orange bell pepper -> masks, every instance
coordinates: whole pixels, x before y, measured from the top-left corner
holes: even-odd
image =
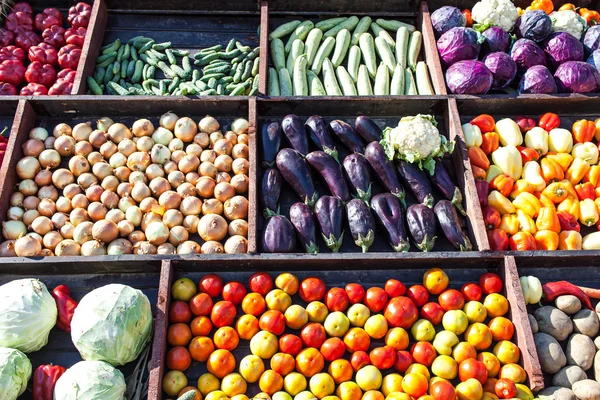
[[[532,194],[525,192],[518,195],[513,201],[512,205],[517,209],[520,209],[532,218],[535,218],[538,214],[542,206],[538,198]]]
[[[556,209],[548,207],[542,207],[536,220],[536,226],[538,230],[548,230],[556,232],[556,233],[560,232],[560,223],[558,218]]]
[[[514,180],[510,177],[506,175],[499,175],[493,179],[490,185],[490,187],[497,190],[506,197],[508,197],[512,191]]]
[[[580,205],[579,207],[579,202],[576,197],[569,195],[566,199],[561,202],[557,207],[557,212],[565,212],[573,216],[574,218],[579,219],[580,212],[579,211]]]
[[[579,221],[585,226],[591,226],[597,223],[600,217],[599,218],[598,208],[596,204],[592,199],[586,199],[579,202]]]
[[[565,179],[560,182],[563,183],[569,195],[576,199],[578,198],[576,191],[575,191],[573,186],[569,181]]]
[[[486,170],[490,167],[490,162],[487,156],[480,147],[472,147],[468,149],[468,155],[471,165],[474,165]]]
[[[507,233],[499,229],[487,230],[487,234],[490,245],[491,250],[496,251],[501,251],[508,250],[509,246],[509,239]]]
[[[559,243],[558,250],[582,250],[582,237],[580,233],[576,231],[562,231],[559,235]]]
[[[590,10],[586,8],[580,8],[579,11],[579,15],[586,20],[587,24],[591,26],[598,24],[600,21],[600,14],[599,12],[594,10]]]
[[[485,180],[486,178],[486,171],[483,169],[474,165],[471,165],[472,170],[474,178],[474,179],[478,180],[477,179]]]
[[[573,138],[575,143],[580,143],[589,142],[593,139],[596,132],[596,127],[593,121],[582,119],[577,121],[573,124],[572,129]]]
[[[576,6],[574,4],[570,3],[567,3],[563,5],[559,8],[559,11],[563,11],[567,10],[574,11],[576,10]]]
[[[552,129],[557,128],[560,126],[560,119],[557,114],[551,113],[545,113],[545,114],[541,116],[538,122],[538,125],[542,128],[548,132],[550,132]]]
[[[523,179],[519,179],[514,183],[512,191],[510,195],[510,198],[514,199],[521,193],[525,192],[533,194],[534,193],[534,189],[532,185],[530,183]]]
[[[563,182],[553,182],[545,188],[542,192],[542,194],[555,204],[559,204],[561,202],[567,197],[569,193]]]
[[[586,199],[590,199],[594,200],[596,198],[595,193],[595,187],[589,182],[584,182],[586,183],[581,183],[575,186],[574,188],[577,194],[580,201]]]
[[[600,183],[600,165],[592,165],[586,174],[583,179],[583,182],[588,182],[592,184],[594,188],[598,187]]]
[[[536,242],[534,236],[528,232],[518,232],[509,239],[510,250],[521,251],[532,250],[536,250],[537,248]]]
[[[494,131],[495,125],[495,121],[493,117],[487,114],[481,114],[470,121],[469,123],[473,125],[477,125],[480,129],[482,133],[482,134]]]
[[[559,234],[556,232],[548,230],[538,230],[534,236],[536,242],[536,246],[538,250],[557,250],[559,245]]]
[[[499,228],[504,231],[509,235],[515,235],[519,230],[520,224],[519,220],[515,214],[503,214]]]
[[[482,143],[480,147],[484,152],[485,154],[489,155],[493,153],[494,151],[498,149],[499,145],[499,133],[491,131],[493,132],[488,132],[482,135]]]
[[[487,230],[491,230],[495,229],[499,227],[502,219],[500,213],[494,208],[488,205],[482,207],[482,212],[485,225]]]
[[[469,9],[465,9],[461,11],[463,12],[462,13],[465,18],[466,22],[466,27],[470,27],[473,25],[473,21],[471,12]]]
[[[580,225],[576,218],[572,215],[564,211],[559,211],[557,214],[560,223],[561,231],[569,231],[573,230],[579,232],[580,232]]]
[[[590,165],[588,161],[582,160],[578,158],[575,158],[568,169],[567,169],[565,177],[572,185],[579,183],[587,173],[590,168]]]
[[[535,194],[539,201],[543,208],[544,207],[548,207],[554,209],[556,209],[556,207],[554,203],[548,197],[541,193],[537,193]]]
[[[534,220],[521,210],[517,210],[517,217],[519,221],[519,231],[528,232],[531,234],[535,234],[537,230],[536,224],[535,224]]]
[[[596,198],[595,197],[594,202],[599,211],[599,216],[600,214],[600,198]]]
[[[562,169],[564,171],[566,171],[572,162],[573,161],[573,157],[572,155],[567,153],[562,153],[550,152],[546,154],[545,158],[549,160],[551,160],[558,164]]]
[[[533,0],[530,6],[531,10],[541,10],[548,14],[552,13],[554,10],[554,6],[551,0]]]
[[[595,189],[595,193],[597,198],[600,197],[600,187],[598,187]]]
[[[561,166],[553,160],[548,158],[543,158],[541,161],[542,175],[544,179],[547,183],[563,180],[564,178],[564,172]]]
[[[595,137],[597,141],[600,141],[600,118],[597,118],[594,122],[596,126],[596,130]]]
[[[538,152],[534,149],[522,146],[517,146],[517,148],[521,156],[523,166],[526,162],[532,161],[536,161],[538,160],[540,156]]]

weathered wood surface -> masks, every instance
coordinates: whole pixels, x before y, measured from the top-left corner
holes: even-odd
[[[96,64],[95,60],[99,56],[107,20],[107,12],[104,0],[94,0],[89,24],[87,30],[80,60],[77,70],[75,81],[73,85],[72,94],[77,95],[84,95],[87,91],[87,77],[93,75],[95,70]]]

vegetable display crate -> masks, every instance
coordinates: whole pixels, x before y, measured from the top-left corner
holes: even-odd
[[[446,272],[450,279],[450,287],[457,288],[468,282],[476,282],[483,273],[490,271],[499,274],[505,284],[502,293],[508,300],[510,309],[506,317],[512,321],[515,327],[515,333],[512,340],[521,350],[520,364],[527,373],[527,386],[538,390],[541,386],[539,367],[530,350],[533,345],[532,333],[528,323],[523,297],[519,284],[517,271],[514,262],[507,262],[501,257],[489,257],[473,253],[451,259],[434,257],[429,254],[417,254],[409,260],[394,259],[383,255],[360,255],[349,257],[318,255],[311,257],[291,257],[287,255],[263,255],[258,258],[251,256],[240,256],[227,259],[208,258],[200,262],[192,259],[163,261],[155,339],[153,346],[154,362],[151,368],[149,400],[159,400],[169,398],[162,391],[162,379],[167,371],[166,362],[166,354],[169,347],[166,340],[171,300],[171,287],[177,278],[187,277],[197,283],[201,277],[208,273],[214,273],[220,276],[225,283],[233,280],[246,284],[251,274],[258,271],[267,271],[274,279],[279,273],[289,271],[301,280],[312,276],[323,279],[328,290],[332,287],[344,287],[347,283],[358,282],[366,288],[374,286],[382,286],[388,279],[396,278],[408,286],[422,283],[423,274],[434,265]],[[206,365],[193,362],[185,372],[189,385],[194,386],[198,377],[206,371]],[[249,341],[240,341],[240,345],[233,352],[238,364],[244,355],[249,354]],[[250,384],[246,395],[250,397],[260,391],[256,384]],[[371,347],[378,345],[380,341],[371,343]],[[292,302],[297,303],[297,294]]]
[[[467,232],[474,249],[484,251],[489,250],[486,233],[482,223],[481,210],[478,202],[471,170],[466,154],[462,132],[458,123],[454,100],[442,100],[438,98],[416,98],[409,101],[397,99],[380,100],[376,98],[356,98],[339,101],[335,98],[320,99],[315,97],[308,99],[297,98],[285,101],[258,99],[257,110],[258,117],[257,132],[261,132],[271,122],[280,122],[287,114],[296,114],[303,123],[311,115],[321,115],[327,124],[333,120],[339,119],[349,123],[353,128],[356,117],[361,115],[368,116],[382,129],[387,126],[395,127],[402,117],[420,114],[430,114],[435,117],[440,133],[450,140],[455,140],[455,150],[451,157],[446,156],[446,168],[454,178],[454,184],[460,189],[463,199],[462,203],[467,215],[461,219],[466,222]],[[260,135],[257,139],[258,156],[257,161],[256,190],[258,223],[257,228],[257,248],[261,253],[262,233],[265,223],[263,212],[265,207],[261,200],[261,183],[265,169]],[[281,215],[289,216],[290,206],[302,200],[284,180],[279,203]],[[374,243],[368,251],[375,252],[389,252],[394,251],[388,242],[387,234],[382,227],[377,226]],[[347,219],[344,215],[344,237],[340,252],[358,253],[362,250],[355,244],[347,224]],[[439,229],[434,251],[456,251]],[[319,195],[331,193],[321,180],[318,173],[311,168],[313,181]],[[383,192],[375,172],[371,171],[373,183],[373,195]],[[407,185],[403,185],[406,193],[406,203],[409,205],[418,203]],[[339,141],[335,140],[341,162],[349,152]],[[320,252],[330,252],[321,237],[321,232],[317,232]],[[283,132],[281,148],[288,146]],[[415,245],[411,242],[410,251],[416,251]],[[299,244],[296,251],[304,251]],[[398,258],[405,254],[397,254]]]
[[[157,318],[157,305],[159,290],[160,268],[160,261],[135,261],[127,263],[117,262],[112,263],[96,262],[86,263],[83,269],[80,261],[69,261],[44,264],[33,260],[29,260],[15,269],[11,263],[1,263],[0,268],[0,286],[17,279],[33,278],[38,279],[44,283],[50,293],[56,286],[64,284],[68,286],[72,298],[79,302],[83,296],[93,290],[102,286],[115,283],[127,285],[140,290],[147,296],[152,307],[153,317]],[[39,365],[48,364],[58,365],[68,368],[83,359],[73,344],[70,333],[61,330],[55,326],[50,333],[48,344],[39,351],[27,354],[32,364],[33,372]],[[118,368],[127,379],[134,371],[137,360]],[[18,399],[29,400],[33,399],[31,391],[33,379],[33,374],[24,393]]]
[[[265,70],[262,76],[267,76],[267,57],[272,68],[272,62],[269,51],[271,45],[267,35],[281,25],[296,20],[317,22],[331,18],[356,16],[360,18],[364,16],[371,16],[373,23],[378,18],[390,20],[396,20],[414,25],[416,29],[422,33],[422,45],[418,60],[426,62],[429,72],[431,85],[435,94],[440,95],[446,95],[446,88],[437,50],[427,2],[404,1],[400,2],[386,1],[374,3],[355,1],[332,1],[328,2],[312,1],[303,3],[300,11],[297,3],[289,0],[276,0],[268,1],[262,0],[262,9],[268,9],[268,16],[263,15],[261,27],[268,27],[268,33],[264,31],[261,40],[261,46],[265,49],[261,64]],[[390,32],[391,37],[395,40],[396,34]],[[285,44],[289,35],[282,38]],[[347,55],[342,65],[346,67]],[[348,96],[343,96],[338,99],[351,98]],[[319,74],[319,78],[323,83],[322,74]],[[369,28],[368,33],[374,33]],[[330,57],[334,54],[332,49]],[[308,64],[308,70],[312,67]]]

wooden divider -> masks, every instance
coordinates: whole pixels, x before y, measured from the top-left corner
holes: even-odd
[[[423,36],[423,47],[424,57],[429,70],[432,83],[435,93],[439,95],[446,95],[447,93],[445,80],[437,48],[437,44],[431,21],[429,8],[428,7],[427,1],[422,1],[420,5],[420,11],[418,17],[418,26]]]

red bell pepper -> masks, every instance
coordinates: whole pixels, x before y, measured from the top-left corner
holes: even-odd
[[[574,188],[577,194],[580,201],[585,199],[589,199],[594,200],[596,197],[595,192],[595,188],[593,184],[589,182],[584,182],[586,183],[581,183],[574,186]]]
[[[18,60],[24,63],[26,56],[25,51],[21,48],[16,46],[10,45],[0,49],[0,62],[7,60]]]
[[[87,28],[90,18],[92,9],[90,5],[84,2],[80,2],[69,9],[68,16],[68,21],[71,26],[75,28],[83,27]]]
[[[19,94],[22,96],[32,96],[47,95],[48,93],[48,89],[44,86],[40,84],[36,83],[28,83],[27,85],[22,88]]]
[[[76,74],[75,70],[68,69],[64,69],[57,73],[57,80],[60,79],[65,80],[71,83],[74,83]]]
[[[33,16],[29,13],[18,11],[13,11],[6,17],[5,24],[5,28],[16,33],[27,31],[33,31]]]
[[[61,27],[63,23],[63,18],[62,14],[58,9],[54,8],[45,8],[41,13],[36,15],[35,20],[35,26],[37,30],[42,32],[46,29],[56,25]]]
[[[469,9],[465,9],[461,12],[465,18],[466,22],[466,27],[471,27],[473,24],[474,23],[472,17],[471,11]]]
[[[511,250],[520,251],[532,250],[536,250],[537,248],[536,242],[534,237],[531,233],[527,232],[519,231],[509,239],[509,242]]]
[[[65,285],[59,285],[52,291],[52,295],[55,299],[58,311],[57,326],[61,329],[70,332],[71,330],[70,324],[73,317],[74,311],[78,304],[75,300],[70,297],[70,292],[69,288]]]
[[[14,44],[15,36],[14,32],[8,30],[3,28],[0,28],[0,46],[3,47],[9,46]]]
[[[56,48],[59,48],[65,45],[66,41],[65,40],[65,33],[66,33],[65,29],[57,25],[51,27],[44,30],[42,34],[43,39],[44,43],[51,45]]]
[[[9,83],[16,87],[20,85],[23,81],[25,77],[25,68],[22,62],[18,60],[4,60],[0,65],[0,82]]]
[[[77,69],[81,55],[81,49],[73,44],[68,44],[61,48],[58,54],[58,63],[61,69],[69,68],[75,70]]]
[[[15,44],[20,47],[27,51],[28,51],[30,47],[40,44],[42,40],[39,35],[32,31],[18,32],[15,40]]]
[[[481,114],[470,121],[470,124],[478,126],[480,129],[482,134],[494,131],[495,125],[495,121],[492,116],[485,114]]]
[[[58,79],[54,84],[48,91],[48,95],[70,95],[72,91],[73,85],[72,83],[62,79]]]
[[[29,60],[32,62],[38,61],[44,64],[56,65],[58,61],[58,55],[56,51],[53,47],[49,46],[49,48],[45,48],[38,46],[33,46],[28,50]]]
[[[11,83],[0,82],[0,95],[17,95],[17,90],[14,85],[10,84]]]
[[[537,126],[537,125],[534,119],[525,117],[523,116],[518,116],[520,117],[516,117],[515,121],[519,127],[522,133],[524,133],[532,129]]]
[[[65,373],[66,369],[61,366],[49,364],[50,365],[40,365],[35,371],[33,379],[33,389],[32,394],[33,400],[52,400],[55,385],[59,378]]]
[[[592,306],[589,298],[580,288],[573,284],[569,282],[565,281],[559,281],[555,282],[549,282],[543,285],[542,284],[543,296],[547,301],[551,302],[559,296],[564,295],[572,295],[578,298],[585,307],[591,310],[595,310]]]
[[[496,251],[501,251],[508,250],[509,246],[509,240],[508,236],[506,232],[500,229],[494,229],[489,231],[488,229],[487,234],[490,245],[491,250]]]
[[[52,86],[56,79],[56,72],[54,68],[49,64],[43,64],[38,61],[33,61],[28,67],[25,73],[25,79],[30,83],[38,83],[48,87]]]
[[[557,214],[559,221],[561,231],[575,231],[580,232],[580,225],[575,217],[569,213],[565,211],[558,211]]]
[[[479,200],[481,206],[486,206],[488,203],[488,198],[489,184],[486,180],[482,179],[476,179],[475,181],[476,189]]]
[[[490,206],[482,206],[482,212],[485,226],[487,230],[492,230],[498,228],[500,225],[502,218],[499,212],[494,208]]]
[[[33,14],[33,10],[30,4],[26,2],[18,2],[17,4],[16,2],[12,8],[13,13],[14,12],[22,12],[30,14]]]
[[[534,149],[522,146],[516,146],[519,151],[521,156],[523,166],[526,162],[533,161],[537,161],[539,158],[539,153]]]
[[[581,143],[590,142],[594,137],[596,130],[596,126],[594,122],[590,120],[580,119],[582,120],[578,120],[573,124],[572,129],[573,138],[575,143]]]
[[[538,122],[538,125],[542,128],[548,132],[550,132],[552,129],[557,128],[560,126],[560,119],[557,114],[551,113],[545,113],[545,114],[541,116]]]
[[[70,28],[66,30],[64,36],[67,44],[72,44],[82,48],[84,44],[85,38],[88,29],[81,27],[77,28]]]

